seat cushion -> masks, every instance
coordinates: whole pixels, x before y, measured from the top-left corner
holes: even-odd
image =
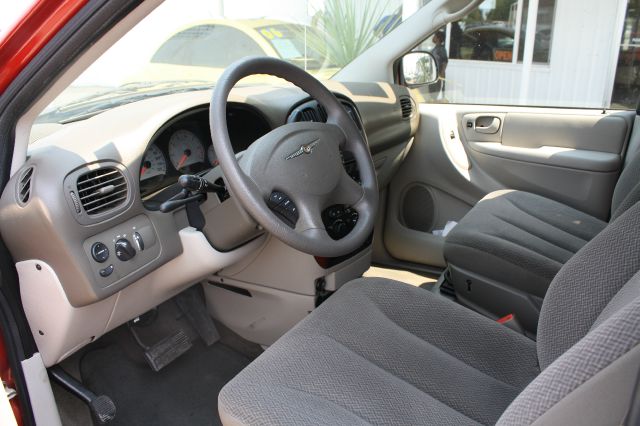
[[[535,343],[505,327],[429,291],[386,279],[361,279],[349,283],[278,341],[223,388],[219,396],[220,415],[225,424],[438,424],[493,424],[522,389],[539,374]]]
[[[506,190],[489,193],[470,211],[450,233],[445,241],[444,252],[447,263],[539,297],[543,297],[551,281],[560,269],[572,256],[605,227],[607,223],[563,204],[534,194],[521,191]]]

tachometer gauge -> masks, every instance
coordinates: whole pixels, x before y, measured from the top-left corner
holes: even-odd
[[[219,161],[212,145],[210,145],[207,151],[207,157],[209,162],[211,166],[215,167],[219,165]]]
[[[204,163],[205,159],[205,154],[203,145],[197,135],[191,131],[184,129],[176,131],[171,135],[168,146],[169,159],[176,170],[180,170],[197,163]]]
[[[151,145],[146,152],[143,159],[140,171],[140,180],[143,181],[157,176],[161,176],[165,175],[167,170],[166,160],[160,149],[155,145]]]

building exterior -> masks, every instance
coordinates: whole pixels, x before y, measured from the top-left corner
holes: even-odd
[[[634,108],[640,94],[639,59],[640,33],[638,29],[638,0],[487,0],[473,13],[460,22],[448,25],[446,29],[449,61],[446,71],[446,88],[438,100],[455,103],[464,103],[601,108]]]
[[[437,94],[432,87],[421,91],[427,100],[454,103],[573,107],[580,108],[634,108],[640,96],[640,0],[485,0],[476,10],[462,20],[448,25],[443,30],[448,60],[444,74],[444,84],[439,84]],[[283,0],[276,2],[265,2],[261,0],[197,0],[194,5],[202,19],[258,20],[266,16],[285,22],[308,26],[323,31],[318,24],[318,15],[337,2],[352,3],[356,9],[352,17],[356,26],[377,33],[364,44],[375,42],[430,0]],[[128,80],[123,71],[139,73],[147,67],[160,44],[181,28],[192,23],[193,10],[185,11],[180,1],[165,1],[154,13],[155,19],[144,22],[114,46],[105,56],[117,56],[128,66],[121,69],[104,69],[99,61],[75,82],[75,86],[116,86]],[[430,37],[418,46],[418,50],[431,50],[434,46]],[[332,46],[350,44],[354,40],[332,40]],[[361,51],[354,51],[346,63]],[[370,8],[379,9],[377,13],[370,13]],[[133,43],[137,49],[129,48]]]

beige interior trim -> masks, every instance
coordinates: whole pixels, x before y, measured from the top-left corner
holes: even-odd
[[[264,345],[271,345],[280,337],[315,308],[316,290],[316,280],[324,279],[326,291],[336,291],[344,284],[361,276],[370,267],[372,251],[370,246],[342,262],[327,269],[322,268],[313,256],[299,251],[288,246],[273,236],[267,236],[264,245],[231,266],[222,270],[203,281],[203,286],[210,315],[247,340]],[[245,294],[240,294],[237,289],[245,290]]]
[[[294,326],[315,308],[315,296],[301,294],[230,279],[226,279],[224,284],[248,291],[251,297],[203,282],[208,311],[216,319],[245,339],[259,344],[269,346]]]
[[[561,167],[598,172],[609,172],[619,170],[622,161],[619,154],[598,151],[551,146],[542,146],[533,148],[525,147],[517,147],[495,142],[481,142],[469,141],[468,144],[472,150],[485,154],[508,159]]]
[[[29,260],[16,263],[16,268],[19,276],[21,297],[26,316],[36,343],[46,366],[54,365],[61,360],[68,354],[92,341],[99,336],[103,334],[116,300],[116,295],[96,303],[78,308],[71,307],[56,273],[48,264],[38,260]]]
[[[611,111],[604,114],[596,110],[597,114],[583,115],[577,115],[569,111],[559,114],[548,114],[533,108],[529,111],[508,111],[503,121],[502,142],[506,145],[515,147],[534,148],[545,146],[552,146],[613,153],[620,154],[624,150],[630,122],[627,111]]]
[[[29,395],[32,411],[36,425],[57,426],[61,426],[61,420],[45,366],[39,353],[35,353],[32,357],[22,361],[21,365]]]

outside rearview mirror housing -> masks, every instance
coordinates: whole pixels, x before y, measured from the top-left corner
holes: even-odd
[[[401,58],[401,62],[403,78],[404,83],[410,87],[415,87],[435,83],[438,79],[438,67],[434,56],[428,52],[419,51],[415,52],[410,52],[406,54]]]

